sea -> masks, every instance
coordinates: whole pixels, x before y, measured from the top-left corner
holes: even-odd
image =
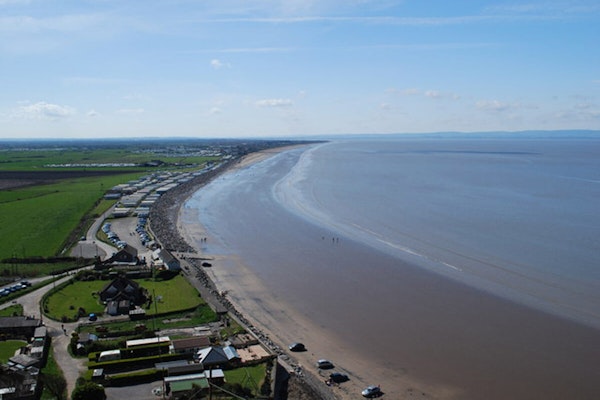
[[[273,291],[303,314],[332,329],[357,331],[355,343],[364,343],[370,328],[384,315],[398,320],[386,323],[390,329],[400,329],[407,348],[384,352],[379,357],[401,358],[415,373],[472,390],[472,399],[482,394],[448,371],[453,368],[474,376],[488,368],[486,379],[504,381],[496,367],[503,364],[507,372],[521,349],[543,334],[545,321],[532,328],[531,337],[506,339],[506,361],[496,356],[497,364],[481,356],[477,350],[465,350],[465,343],[483,343],[486,334],[498,349],[503,349],[495,335],[504,335],[501,327],[491,333],[491,327],[510,325],[506,332],[513,332],[516,324],[531,320],[524,311],[509,321],[488,315],[478,293],[507,301],[497,315],[517,315],[508,310],[513,304],[580,325],[593,342],[600,323],[600,136],[544,132],[533,135],[462,134],[373,136],[337,138],[284,151],[258,163],[221,176],[197,192],[184,206],[196,210],[199,221],[182,221],[186,224],[202,224],[212,238],[209,244],[201,243],[207,253],[237,255]],[[553,379],[541,365],[522,367],[535,372],[531,381]],[[562,349],[553,361],[563,368],[570,363],[570,349]],[[432,344],[440,342],[440,330],[457,342],[432,351]],[[546,344],[548,350],[562,346],[560,337]],[[472,353],[469,363],[455,360]],[[523,390],[523,398],[538,392]],[[419,272],[426,274],[426,280],[417,277]],[[452,289],[447,289],[445,282],[453,282]],[[437,361],[439,370],[429,365]],[[409,317],[415,325],[406,326]],[[566,380],[566,389],[574,382]]]

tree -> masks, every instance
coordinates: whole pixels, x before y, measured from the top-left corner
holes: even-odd
[[[72,400],[106,400],[106,395],[103,387],[93,382],[86,382],[74,388],[72,395]]]
[[[58,400],[62,400],[68,398],[66,397],[67,387],[67,383],[65,379],[62,375],[52,375],[42,374],[41,378],[45,388]]]

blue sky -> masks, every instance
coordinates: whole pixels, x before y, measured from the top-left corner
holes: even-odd
[[[291,136],[324,134],[553,129],[600,129],[600,4],[597,0],[561,1],[335,0],[196,0],[0,0],[0,138],[188,136],[197,137]]]

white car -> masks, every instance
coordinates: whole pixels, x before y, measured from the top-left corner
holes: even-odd
[[[370,398],[380,396],[382,393],[380,387],[378,386],[371,385],[364,389],[361,393],[363,397]]]
[[[334,366],[332,362],[328,360],[324,359],[321,359],[317,361],[317,367],[320,369],[330,369],[334,368]]]

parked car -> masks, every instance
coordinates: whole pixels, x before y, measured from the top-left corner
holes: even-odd
[[[339,383],[348,381],[349,379],[348,375],[339,372],[335,372],[330,374],[330,379],[332,382]]]
[[[363,397],[370,398],[377,397],[381,395],[382,395],[382,393],[380,387],[378,386],[371,385],[364,389],[361,393]]]
[[[305,345],[303,343],[295,342],[297,343],[293,343],[289,346],[289,350],[291,351],[298,352],[306,351]]]
[[[334,366],[332,362],[328,360],[324,359],[321,359],[317,361],[317,367],[320,369],[330,369],[334,368]]]

